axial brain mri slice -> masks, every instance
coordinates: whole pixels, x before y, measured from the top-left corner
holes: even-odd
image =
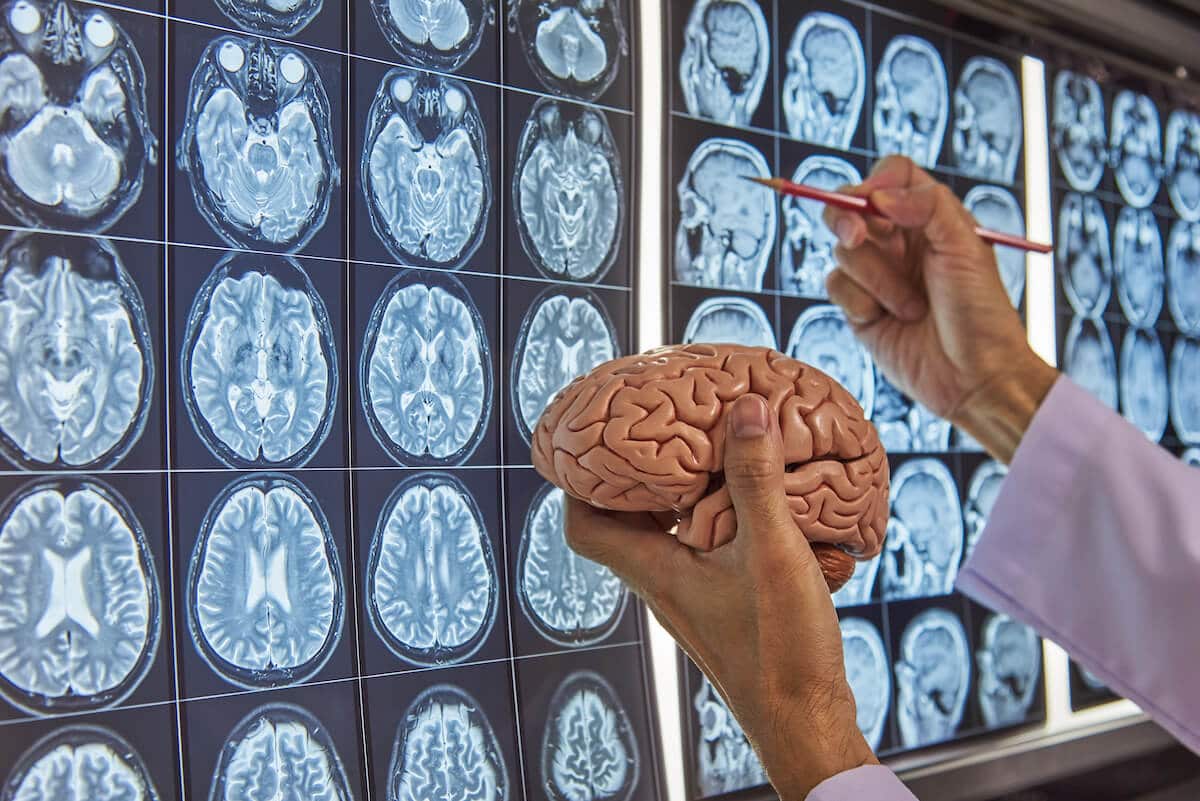
[[[1131,328],[1126,332],[1121,348],[1119,374],[1120,407],[1126,418],[1142,431],[1151,441],[1158,442],[1165,432],[1169,410],[1169,397],[1166,358],[1157,333],[1152,329]]]
[[[1177,436],[1184,443],[1190,445],[1200,445],[1200,340],[1187,337],[1178,337],[1174,344],[1171,357],[1170,388],[1171,419]]]
[[[1174,322],[1181,332],[1189,336],[1200,336],[1200,222],[1181,221],[1174,223],[1170,232],[1166,254],[1168,293],[1168,303]]]
[[[1118,390],[1116,357],[1106,326],[1101,322],[1076,316],[1069,327],[1063,353],[1063,369],[1067,376],[1115,411],[1118,407]]]
[[[770,178],[770,171],[764,156],[752,146],[734,139],[714,138],[703,142],[691,156],[677,189],[680,215],[675,248],[675,280],[680,283],[740,290],[761,290],[764,276],[775,244],[777,221],[775,195],[740,178],[745,177]]]
[[[842,640],[845,671],[856,705],[858,727],[873,750],[878,748],[885,728],[892,690],[890,666],[882,637],[876,627],[865,619],[857,618],[843,618],[839,623]]]
[[[269,36],[292,36],[308,25],[322,9],[323,0],[214,0],[221,12],[243,29],[251,32]]]
[[[1008,190],[991,185],[978,185],[969,190],[963,200],[964,206],[975,218],[979,224],[993,230],[1024,237],[1025,233],[1024,215],[1019,204]],[[1014,307],[1019,307],[1024,291],[1026,276],[1025,252],[1015,248],[993,247],[1003,284]]]
[[[1158,109],[1149,97],[1129,90],[1121,90],[1113,101],[1110,141],[1111,158],[1114,168],[1117,187],[1128,204],[1143,209],[1154,200],[1158,192],[1163,171],[1162,159],[1163,155],[1161,127]]]
[[[563,533],[565,496],[561,489],[546,485],[534,497],[524,524],[518,557],[517,593],[523,613],[539,633],[556,644],[577,647],[596,643],[609,636],[619,621],[626,604],[628,594],[624,584],[608,568],[579,556],[567,544]]]
[[[0,450],[13,464],[26,469],[105,469],[118,463],[142,435],[152,398],[155,348],[141,294],[112,244],[99,238],[17,233],[0,252]]]
[[[841,309],[828,303],[807,308],[797,320],[793,328],[785,351],[788,356],[819,368],[846,388],[862,408],[865,416],[870,420],[874,404],[874,367],[869,355],[856,337]]]
[[[392,752],[386,801],[426,801],[430,799],[454,799],[464,801],[509,801],[508,772],[494,730],[484,711],[476,700],[458,687],[443,684],[427,688],[411,703],[399,725]]]
[[[891,486],[891,508],[894,527],[889,527],[883,559],[883,596],[887,601],[944,595],[952,591],[963,547],[963,513],[953,477],[943,462],[933,458],[917,458],[904,463],[894,473]]]
[[[1051,140],[1061,170],[1071,188],[1079,192],[1092,192],[1098,187],[1108,160],[1104,100],[1100,87],[1095,79],[1069,70],[1062,70],[1056,75],[1053,88],[1054,104],[1051,128]]]
[[[970,682],[971,658],[965,630],[960,620],[948,611],[935,607],[921,612],[908,623],[901,637],[900,660],[895,667],[897,690],[897,716],[903,748],[915,748],[933,744],[952,738],[961,723]]]
[[[976,654],[977,668],[977,694],[986,728],[994,728],[1019,724],[1027,718],[1038,688],[1042,659],[1042,647],[1037,635],[1031,628],[1003,614],[992,614],[983,625],[981,648]]]
[[[679,78],[687,111],[692,115],[728,125],[748,126],[757,108],[770,72],[771,54],[770,36],[762,10],[756,0],[696,0],[686,23],[683,48],[679,65]]]
[[[458,69],[474,55],[482,41],[485,28],[495,24],[495,5],[489,0],[370,0],[370,4],[379,28],[389,43],[405,60],[421,67],[453,71]]]
[[[33,744],[21,757],[4,784],[1,797],[15,801],[158,801],[160,797],[142,757],[124,738],[109,729],[87,724],[74,724],[60,728]]]
[[[373,436],[387,454],[401,464],[457,464],[469,457],[484,435],[491,412],[493,360],[482,318],[464,285],[450,273],[402,271],[387,286],[374,306],[365,336],[359,382],[362,406]]]
[[[91,232],[105,231],[124,215],[140,196],[146,165],[157,162],[157,140],[151,130],[145,91],[145,73],[139,54],[127,33],[102,9],[65,0],[17,0],[6,5],[0,32],[0,127],[0,204],[23,225]]]
[[[554,93],[594,101],[613,83],[619,68],[620,57],[628,51],[622,0],[507,0],[508,8],[507,25],[509,30],[517,33],[528,63],[536,77]]]
[[[567,676],[559,686],[550,701],[541,757],[543,782],[550,801],[628,801],[637,783],[639,770],[638,745],[627,713],[613,688],[604,678],[591,671],[578,671]]]
[[[485,127],[470,88],[464,81],[404,68],[394,68],[383,77],[368,114],[361,163],[361,180],[371,222],[376,234],[396,259],[405,264],[459,268],[475,253],[483,239],[492,199],[491,177]]]
[[[793,138],[841,150],[849,149],[858,126],[865,96],[867,79],[865,57],[858,31],[845,18],[826,12],[811,12],[802,19],[794,32],[786,56],[786,70],[782,90],[782,107],[789,133]]]
[[[924,406],[901,393],[876,367],[875,376],[875,398],[872,419],[885,449],[889,452],[940,452],[949,450],[951,427],[950,423],[936,416]]]
[[[304,246],[326,221],[334,186],[341,179],[334,152],[330,106],[320,75],[309,59],[299,50],[275,40],[229,35],[214,39],[205,50],[191,78],[184,127],[177,144],[177,166],[188,175],[197,207],[214,231],[231,246],[293,252]]]
[[[161,633],[161,595],[157,571],[146,534],[125,500],[109,487],[89,478],[35,480],[12,494],[0,509],[0,693],[14,706],[39,715],[94,709],[120,703],[140,684],[153,660]]]
[[[396,656],[418,665],[438,665],[460,662],[476,652],[492,629],[498,605],[498,578],[493,548],[477,502],[462,482],[446,473],[421,473],[401,482],[385,503],[372,540],[367,569],[367,604],[373,629]]]
[[[312,714],[298,706],[282,703],[268,703],[254,710],[231,731],[222,747],[213,778],[208,801],[238,801],[261,798],[277,801],[352,801],[354,795],[332,736]]]
[[[1193,222],[1200,220],[1200,112],[1178,109],[1169,114],[1166,135],[1166,146],[1164,168],[1170,200],[1177,214],[1183,219]]]
[[[1147,327],[1156,324],[1163,305],[1165,277],[1162,239],[1154,214],[1148,210],[1125,207],[1119,213],[1114,236],[1113,257],[1118,299],[1127,320],[1134,326]]]
[[[188,629],[199,653],[213,670],[232,683],[249,688],[274,687],[298,683],[314,675],[325,664],[340,639],[347,597],[337,549],[330,526],[314,495],[296,479],[283,474],[257,473],[235,479],[212,502],[198,533],[187,575]]]
[[[777,348],[777,343],[772,326],[761,306],[746,298],[731,296],[704,299],[696,308],[686,324],[683,340],[683,344],[702,343],[728,343],[752,347]]]
[[[783,292],[813,298],[828,298],[824,280],[837,265],[834,251],[838,239],[822,219],[825,204],[815,200],[786,196],[781,199],[781,211],[785,233],[779,267],[780,287]],[[807,158],[798,166],[792,178],[793,182],[831,191],[843,186],[862,183],[862,176],[855,166],[836,156],[815,155]]]
[[[862,605],[871,602],[881,557],[877,555],[871,559],[858,563],[852,576],[842,588],[833,593],[832,598],[836,608],[844,608]]]
[[[911,35],[898,35],[888,43],[876,72],[876,92],[873,121],[875,148],[881,155],[898,154],[906,156],[923,167],[934,167],[940,155],[949,114],[949,93],[946,73],[941,54],[927,40]]]
[[[230,254],[218,264],[197,293],[187,319],[181,363],[181,376],[185,405],[195,431],[214,456],[231,467],[297,467],[307,463],[329,434],[337,398],[339,369],[330,320],[325,305],[304,270],[291,258],[254,254]]]
[[[968,59],[962,70],[954,95],[954,126],[952,138],[952,150],[956,165],[964,174],[979,179],[1009,184],[1014,180],[1021,149],[1023,127],[1021,94],[1011,68],[995,58],[977,56]]]
[[[624,194],[620,155],[604,113],[599,110],[544,98],[535,104],[523,128],[517,150],[516,180],[513,185],[513,205],[524,251],[543,274],[557,280],[593,281],[601,277],[612,265],[619,249],[624,218]]]
[[[554,286],[544,292],[532,302],[521,325],[513,360],[512,403],[520,432],[528,440],[541,414],[558,392],[573,380],[599,365],[616,357],[619,349],[615,329],[599,298],[585,290],[570,291]]]
[[[742,728],[708,678],[702,675],[699,688],[691,701],[699,733],[697,744],[696,783],[702,797],[715,796],[765,784],[767,780],[765,772]]]
[[[999,494],[1004,478],[1007,474],[1007,467],[994,460],[988,460],[981,464],[973,474],[968,487],[964,518],[966,534],[963,562],[969,559],[988,521],[989,516]]]
[[[1112,269],[1108,222],[1103,208],[1098,198],[1071,193],[1063,198],[1058,217],[1057,244],[1055,252],[1056,268],[1068,300],[1077,314],[1090,317],[1099,317],[1108,304],[1112,286]]]

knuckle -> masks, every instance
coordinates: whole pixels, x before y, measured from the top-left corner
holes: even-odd
[[[726,472],[727,480],[743,485],[760,483],[773,478],[780,472],[780,468],[775,459],[765,455],[752,455],[739,457],[729,460],[726,466]]]

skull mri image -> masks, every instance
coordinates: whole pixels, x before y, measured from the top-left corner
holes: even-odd
[[[942,461],[927,456],[903,462],[893,473],[890,488],[892,517],[886,537],[882,565],[882,592],[885,600],[900,600],[944,595],[952,592],[963,547],[963,516],[957,488],[951,472]]]
[[[577,671],[567,676],[557,688],[549,703],[550,717],[543,738],[541,757],[543,787],[551,801],[573,801],[581,798],[629,801],[640,770],[637,746],[627,713],[611,685],[602,676],[590,671]]]
[[[906,625],[900,638],[899,659],[895,665],[896,697],[896,714],[901,741],[906,749],[934,744],[952,738],[962,722],[971,678],[971,656],[964,627],[957,616],[940,607],[933,607],[918,614]]]
[[[1127,203],[1137,208],[1144,208],[1154,200],[1158,193],[1163,172],[1162,161],[1163,152],[1160,117],[1157,108],[1149,97],[1123,89],[1116,96],[1113,102],[1110,132],[1110,156],[1118,189]]]
[[[1059,209],[1055,253],[1056,269],[1068,301],[1077,314],[1088,317],[1098,317],[1108,305],[1112,287],[1112,265],[1108,221],[1100,201],[1095,196],[1070,193],[1065,196]]]
[[[810,307],[801,314],[793,327],[785,352],[791,357],[819,368],[846,388],[863,409],[865,415],[869,420],[874,408],[875,371],[870,356],[856,337],[841,309],[832,305],[823,304]]]
[[[1004,478],[1007,474],[1007,466],[994,460],[987,460],[977,467],[971,477],[967,492],[967,498],[963,516],[965,532],[963,563],[970,558],[990,516],[993,507],[999,495]]]
[[[964,66],[954,93],[954,121],[952,148],[955,163],[964,174],[978,179],[1009,184],[1013,183],[1020,154],[1023,134],[1022,99],[1016,80],[1010,68],[995,58],[978,56],[968,59]]]
[[[876,149],[879,153],[905,155],[922,167],[932,167],[939,161],[949,116],[949,91],[943,57],[934,46],[921,37],[904,34],[890,40],[876,69],[873,125]]]
[[[698,689],[692,699],[692,712],[699,728],[699,735],[696,745],[696,767],[695,784],[702,797],[714,796],[764,784],[768,781],[765,772],[742,728],[710,681],[700,673],[698,683]]]
[[[1168,377],[1166,359],[1160,340],[1154,329],[1131,328],[1126,333],[1122,342],[1118,372],[1119,380],[1120,407],[1125,417],[1136,426],[1153,442],[1160,441],[1166,429],[1169,411]]]
[[[865,619],[855,618],[843,618],[840,622],[846,677],[855,697],[858,726],[872,749],[878,749],[885,729],[892,693],[891,672],[883,640],[877,628]]]
[[[1164,167],[1164,173],[1172,206],[1181,219],[1191,222],[1200,221],[1200,112],[1176,108],[1169,116],[1167,122]]]
[[[486,29],[496,24],[494,4],[485,0],[427,0],[417,3],[394,0],[369,0],[379,29],[395,51],[406,61],[422,67],[438,70],[458,70],[479,50]]]
[[[1177,436],[1183,443],[1192,446],[1200,445],[1200,339],[1182,336],[1176,339],[1171,353],[1170,376],[1170,417]]]
[[[1174,223],[1170,231],[1166,250],[1167,292],[1168,303],[1173,321],[1180,331],[1189,336],[1200,336],[1200,223],[1181,220]]]
[[[926,452],[944,452],[950,449],[951,426],[949,422],[936,416],[920,403],[904,395],[886,378],[876,364],[875,369],[875,395],[872,418],[885,449],[891,453]]]
[[[1041,641],[1031,628],[1005,615],[996,613],[988,616],[982,630],[982,641],[976,655],[977,674],[976,679],[977,695],[985,726],[992,728],[1017,724],[1026,720],[1037,693],[1042,661]]]
[[[135,748],[119,734],[105,727],[77,723],[62,727],[33,744],[21,757],[3,787],[3,797],[35,801],[55,799],[94,799],[120,797],[135,801],[159,801],[163,798],[154,784],[149,771]]]
[[[1069,186],[1076,192],[1092,192],[1098,187],[1109,159],[1104,98],[1100,86],[1094,78],[1067,70],[1057,72],[1053,85],[1053,104],[1051,126],[1051,141],[1059,166]]]
[[[268,36],[292,36],[306,27],[322,9],[323,0],[213,0],[220,11],[241,28],[248,31]]]
[[[818,201],[788,196],[781,199],[781,213],[784,230],[779,269],[779,282],[782,292],[813,298],[827,298],[825,283],[826,277],[837,265],[834,251],[838,240],[823,220],[824,204]],[[799,165],[791,178],[793,182],[828,190],[835,190],[845,185],[859,184],[863,181],[860,172],[848,162],[835,156],[815,155],[807,158]]]
[[[507,29],[518,34],[523,52],[530,67],[540,82],[553,93],[586,100],[595,100],[611,86],[617,74],[621,56],[629,51],[622,0],[507,0]]]
[[[812,12],[803,18],[794,32],[786,56],[786,70],[782,90],[782,107],[789,133],[793,138],[841,150],[849,148],[859,124],[868,82],[863,46],[858,32],[847,19],[827,12]]]
[[[729,296],[706,299],[697,306],[687,323],[683,337],[683,343],[723,343],[738,344],[751,347],[765,347],[774,349],[778,347],[771,324],[762,308],[751,300],[741,297]]]
[[[1107,327],[1101,322],[1077,316],[1069,328],[1063,352],[1063,370],[1066,375],[1114,410],[1118,409],[1117,361]]]
[[[1128,322],[1135,327],[1151,327],[1157,322],[1164,302],[1165,274],[1161,234],[1154,214],[1148,210],[1125,207],[1118,214],[1113,245],[1113,262],[1119,303]]]
[[[969,190],[963,200],[964,206],[975,218],[979,224],[994,230],[1023,237],[1025,233],[1024,213],[1011,192],[1000,187],[988,185],[979,185]],[[1015,307],[1019,308],[1024,292],[1026,276],[1025,253],[1017,249],[997,246],[993,248],[1002,280],[1010,299]]]
[[[732,126],[748,126],[758,106],[771,70],[771,40],[763,12],[757,0],[696,0],[686,23],[683,48],[679,56],[678,76],[688,114]]]

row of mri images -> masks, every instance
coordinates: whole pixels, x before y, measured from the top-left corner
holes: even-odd
[[[678,342],[726,342],[771,347],[822,369],[851,391],[880,432],[891,466],[891,516],[883,555],[859,565],[852,580],[834,596],[841,622],[847,673],[856,698],[859,726],[877,752],[889,755],[1044,718],[1041,641],[1030,628],[974,604],[952,591],[955,578],[987,519],[1005,471],[972,440],[891,386],[858,342],[840,311],[827,298],[823,281],[834,265],[834,239],[821,220],[820,204],[775,195],[738,178],[779,176],[829,189],[860,181],[882,153],[904,153],[951,185],[984,225],[1024,235],[1022,112],[1019,54],[952,34],[930,20],[862,3],[672,0],[668,28],[674,99],[668,118],[669,263],[669,339]],[[764,784],[766,779],[745,737],[710,682],[681,654],[681,697],[691,797],[716,797]],[[1026,261],[1020,251],[997,250],[999,267],[1013,303],[1022,308]]]
[[[0,180],[0,624],[0,798],[250,799],[258,786],[280,799],[658,799],[660,782],[639,606],[610,571],[574,556],[562,538],[563,498],[530,468],[528,434],[548,400],[572,377],[630,349],[634,53],[628,3],[458,0],[431,16],[406,3],[222,0],[88,4],[79,0],[15,0],[0,8],[0,71],[4,71]]]

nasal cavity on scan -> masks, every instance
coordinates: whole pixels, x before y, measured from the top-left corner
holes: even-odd
[[[495,10],[485,0],[425,0],[419,3],[403,2],[396,0],[370,0],[370,5],[379,28],[389,43],[405,60],[421,67],[453,72],[466,64],[479,49],[486,28],[495,24]]]
[[[598,801],[629,801],[637,781],[640,767],[638,745],[627,713],[612,685],[597,673],[590,671],[578,671],[567,676],[555,691],[548,706],[548,720],[542,744],[541,765],[544,787],[552,801],[575,801],[579,799],[594,799]]]
[[[554,93],[584,100],[595,100],[612,86],[620,67],[621,58],[628,52],[624,1],[596,2],[592,0],[553,0],[549,2],[534,0],[514,0],[509,4],[508,29],[518,34],[521,48],[534,75]]]
[[[91,724],[70,724],[57,729],[31,745],[20,758],[3,785],[2,798],[26,801],[81,801],[85,799],[107,799],[119,797],[123,801],[159,801],[160,796],[142,757],[130,743],[111,729]]]

